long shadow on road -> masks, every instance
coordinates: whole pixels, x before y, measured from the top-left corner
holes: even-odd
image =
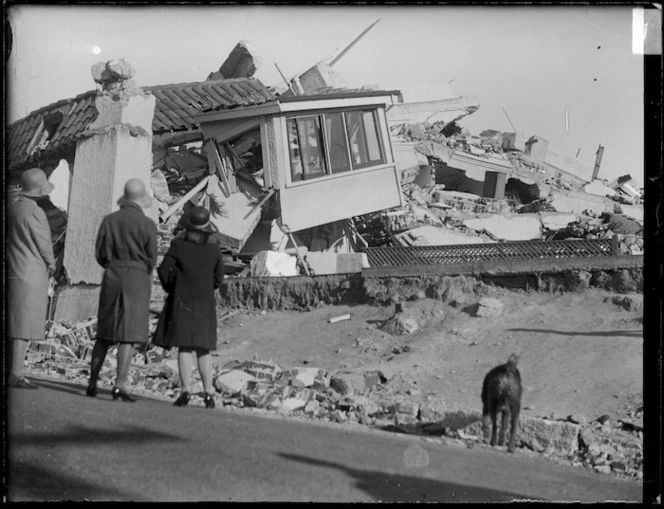
[[[53,502],[74,501],[109,501],[126,500],[127,496],[119,491],[104,485],[104,480],[100,479],[98,483],[87,482],[75,476],[36,465],[35,462],[21,462],[13,465],[9,475],[8,501],[49,501]],[[140,501],[135,496],[131,500]]]
[[[96,463],[99,459],[93,452],[99,447],[110,444],[135,445],[145,446],[146,441],[169,441],[184,440],[180,437],[152,430],[147,436],[143,427],[130,427],[126,430],[118,430],[100,429],[81,426],[69,426],[58,433],[48,432],[37,433],[19,432],[11,437],[11,448],[21,448],[22,454],[10,454],[7,475],[9,489],[8,499],[12,501],[44,501],[121,500],[142,501],[140,494],[122,492],[106,485],[107,479],[101,478],[97,482],[85,479],[90,477],[85,468],[97,468]],[[62,473],[56,460],[46,460],[47,451],[61,450],[64,446],[72,456],[75,452],[84,455],[91,455],[82,472]]]
[[[624,331],[626,330],[612,331],[582,332],[576,331],[562,331],[547,329],[512,328],[507,331],[520,332],[545,333],[546,334],[555,334],[567,336],[587,336],[610,337],[631,336],[636,337],[640,337],[644,334],[642,330],[634,330]]]
[[[289,460],[303,462],[313,465],[338,469],[355,479],[357,488],[363,490],[375,501],[422,502],[510,502],[528,498],[517,494],[484,488],[463,485],[455,483],[397,474],[393,474],[372,470],[359,470],[337,463],[304,456],[287,453],[276,453],[282,457]]]

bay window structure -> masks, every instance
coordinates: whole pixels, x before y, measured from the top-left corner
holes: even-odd
[[[259,105],[209,112],[196,117],[206,138],[218,143],[227,140],[230,132],[236,137],[245,130],[260,128],[264,186],[274,192],[281,223],[293,232],[403,205],[399,176],[392,149],[385,109],[391,106],[398,91],[345,91],[338,93],[281,97]]]
[[[385,164],[386,160],[380,134],[376,109],[364,109],[360,110],[331,112],[312,115],[287,117],[287,127],[291,175],[292,181],[305,180]]]

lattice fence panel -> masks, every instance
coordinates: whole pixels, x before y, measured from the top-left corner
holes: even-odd
[[[416,265],[469,263],[521,259],[546,259],[609,256],[613,256],[613,247],[611,239],[575,239],[556,241],[521,241],[497,243],[437,246],[379,247],[369,247],[364,250],[367,254],[370,267],[382,267]]]

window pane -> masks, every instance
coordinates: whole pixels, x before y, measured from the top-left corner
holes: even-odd
[[[332,174],[348,171],[350,170],[350,163],[348,157],[348,148],[343,123],[343,117],[341,113],[325,114],[327,143],[326,145],[329,155]]]
[[[302,161],[304,172],[304,179],[318,177],[326,174],[326,164],[322,144],[322,131],[320,121],[320,117],[303,117],[297,119],[298,130]]]
[[[354,111],[345,114],[353,168],[362,168],[383,163],[384,159],[381,153],[376,123],[372,111]]]
[[[381,155],[377,127],[375,121],[374,113],[370,111],[366,112],[363,112],[363,116],[369,156],[369,160],[373,162],[381,161]]]
[[[348,135],[351,151],[351,156],[354,167],[361,165],[367,161],[368,157],[366,149],[366,144],[364,140],[364,135],[361,114],[361,112],[347,112],[346,117]]]
[[[301,153],[298,135],[297,124],[295,119],[287,119],[289,152],[291,165],[291,173],[293,181],[302,180],[303,178],[303,169],[302,160],[300,155]]]

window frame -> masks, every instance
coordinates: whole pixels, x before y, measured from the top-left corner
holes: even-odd
[[[381,157],[380,161],[370,161],[364,163],[355,164],[352,159],[352,152],[350,146],[350,141],[347,134],[348,147],[351,158],[351,170],[358,170],[381,165],[386,163],[387,159],[385,153],[382,141],[382,134],[380,128],[380,124],[377,117],[377,108],[359,108],[346,111],[349,113],[359,112],[362,123],[362,131],[363,139],[367,152],[367,158],[369,155],[369,144],[367,138],[367,132],[366,125],[364,121],[364,113],[371,113],[378,145],[378,149]],[[346,117],[344,114],[344,118],[346,122]]]
[[[322,109],[289,113],[284,117],[287,134],[286,139],[289,145],[288,158],[288,165],[290,176],[289,180],[293,183],[309,182],[326,177],[335,177],[366,169],[382,167],[388,164],[388,156],[386,152],[386,146],[379,116],[380,107],[372,106],[356,106],[358,107],[346,108]],[[319,119],[322,144],[321,150],[325,160],[326,168],[323,174],[305,178],[304,163],[302,177],[298,179],[294,178],[290,146],[290,136],[288,127],[289,121],[294,120],[298,135],[298,144],[300,144],[299,134],[300,130],[297,119],[305,117],[315,117]],[[362,120],[363,140],[367,149],[367,156],[369,151],[366,130],[363,113],[371,113],[374,125],[380,160],[376,160],[358,164],[354,163],[349,135],[347,122],[348,118],[346,114],[358,112]],[[326,115],[341,114],[346,150],[346,160],[350,169],[334,173],[332,165],[330,151],[328,145],[328,131],[326,123]]]

